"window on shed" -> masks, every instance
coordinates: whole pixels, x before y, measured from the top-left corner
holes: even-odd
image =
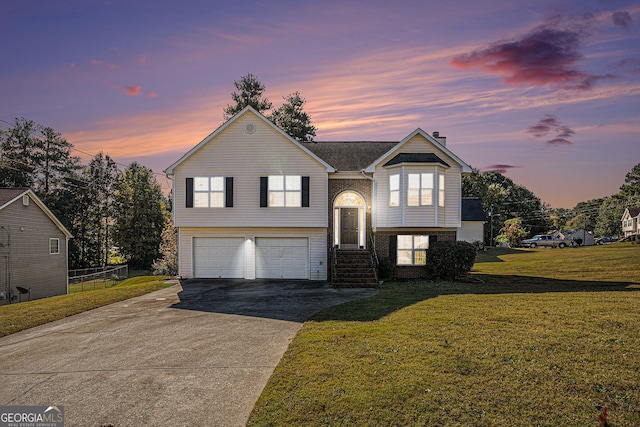
[[[59,238],[50,238],[49,241],[49,250],[50,254],[58,254],[60,253],[60,249]]]

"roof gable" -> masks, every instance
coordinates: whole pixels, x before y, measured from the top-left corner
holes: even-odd
[[[45,213],[61,232],[69,238],[73,237],[71,233],[66,228],[57,218],[35,194],[31,189],[18,188],[20,189],[12,188],[0,188],[0,211],[10,205],[21,199],[24,195],[28,195],[31,200]]]
[[[365,141],[353,141],[351,142],[314,142],[304,143],[304,146],[335,168],[336,171],[345,172],[359,172],[365,169],[374,161],[399,143],[397,142]]]
[[[245,108],[219,127],[194,147],[185,154],[177,161],[163,171],[168,175],[173,175],[174,169],[181,164],[192,155],[218,136],[218,135],[231,126],[243,116],[247,114],[253,114],[260,120],[272,128],[287,140],[298,148],[302,150],[319,163],[326,167],[328,172],[333,172],[334,168],[307,148],[301,143],[297,141],[287,134],[280,128],[274,124],[263,115],[250,106],[245,107]]]
[[[628,218],[632,218],[636,217],[640,215],[640,207],[630,207],[632,208],[627,208],[624,213],[622,219]]]
[[[366,168],[365,172],[374,172],[376,166],[390,155],[401,150],[403,146],[413,138],[418,135],[425,139],[425,142],[429,143],[449,157],[460,166],[462,173],[471,173],[472,171],[471,167],[464,162],[444,146],[431,136],[418,127],[417,129],[410,134],[386,153],[384,154]]]
[[[461,221],[480,221],[484,222],[488,220],[482,206],[482,204],[479,198],[462,198],[461,211]]]

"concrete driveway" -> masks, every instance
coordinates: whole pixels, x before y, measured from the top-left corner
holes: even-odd
[[[323,282],[293,281],[265,281],[191,280],[156,292],[107,306],[5,337],[0,338],[0,406],[29,405],[64,405],[67,427],[113,425],[118,426],[244,426],[254,404],[291,340],[308,317],[318,310],[340,303],[374,295],[377,291],[370,289],[333,289]]]

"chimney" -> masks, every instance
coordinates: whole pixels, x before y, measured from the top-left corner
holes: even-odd
[[[439,143],[444,146],[446,146],[446,137],[444,136],[440,136],[440,135],[439,131],[434,131],[432,134],[433,138]]]

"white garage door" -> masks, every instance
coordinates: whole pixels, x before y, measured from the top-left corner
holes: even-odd
[[[309,279],[309,250],[308,238],[256,238],[256,278],[263,278]]]
[[[245,267],[244,238],[193,238],[194,264],[194,277],[199,278],[244,278]]]

